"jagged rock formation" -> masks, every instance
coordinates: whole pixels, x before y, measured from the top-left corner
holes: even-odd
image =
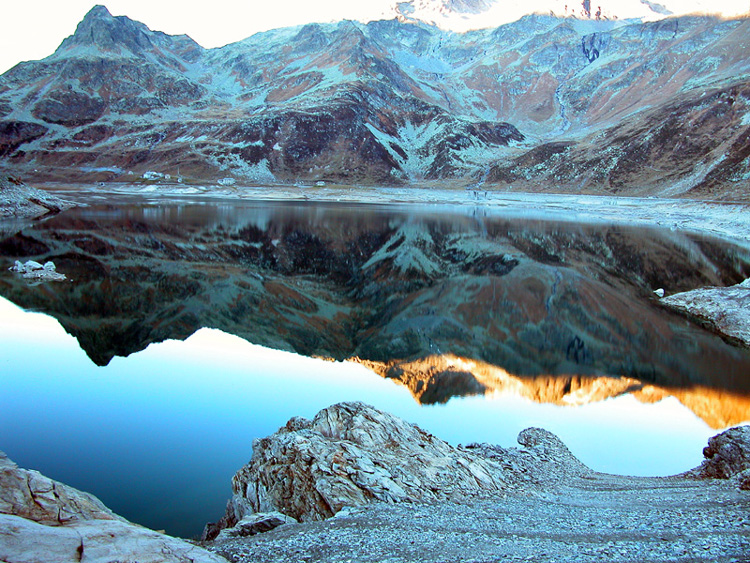
[[[372,184],[454,180],[459,183],[527,189],[748,198],[748,58],[744,56],[750,21],[686,17],[647,23],[533,16],[496,28],[455,35],[424,24],[389,21],[311,25],[267,32],[221,48],[205,50],[186,36],[170,37],[124,17],[113,17],[101,6],[94,8],[54,54],[40,62],[21,63],[0,77],[0,161],[37,179],[100,180],[138,180],[149,170],[179,181],[300,182],[325,181]],[[450,8],[459,12],[485,9],[474,2]]]
[[[354,359],[407,386],[422,403],[446,402],[451,396],[513,391],[532,400],[560,404],[580,404],[630,392],[649,402],[673,394],[717,429],[747,421],[750,411],[748,350],[734,346],[662,307],[652,290],[662,286],[672,293],[710,285],[732,285],[750,276],[750,257],[746,249],[676,232],[622,227],[594,227],[517,223],[504,219],[373,212],[352,217],[337,207],[238,211],[235,219],[224,213],[182,223],[179,217],[208,212],[205,207],[173,211],[154,219],[136,214],[68,212],[0,241],[0,252],[10,266],[17,260],[53,261],[71,282],[32,289],[11,272],[0,273],[0,293],[21,306],[54,315],[96,363],[103,364],[169,338],[183,339],[202,327],[218,328],[260,345],[341,360]]]
[[[719,287],[701,288],[672,295],[663,299],[662,303],[676,310],[684,312],[707,323],[716,331],[750,346],[750,278],[741,283],[730,287]]]
[[[706,459],[701,466],[691,471],[687,475],[694,475],[701,478],[722,479],[734,479],[741,490],[750,490],[750,425],[733,428],[711,438],[707,447],[702,451]]]
[[[21,469],[0,451],[0,560],[15,563],[35,563],[41,561],[53,561],[61,563],[88,561],[99,563],[108,563],[112,561],[139,561],[145,563],[226,563],[223,558],[183,541],[135,525],[114,514],[93,496],[52,480],[35,471]]]
[[[291,420],[273,436],[254,441],[252,460],[233,477],[232,486],[235,496],[229,507],[236,522],[249,513],[277,510],[300,521],[327,519],[347,506],[357,506],[376,499],[385,502],[453,500],[496,492],[506,487],[501,473],[473,454],[458,450],[411,424],[361,403],[343,403],[323,410],[311,421],[297,417]]]
[[[311,521],[330,518],[346,507],[354,507],[377,501],[389,503],[413,502],[428,503],[441,501],[464,502],[470,499],[494,497],[503,491],[531,483],[553,483],[590,473],[555,436],[541,429],[526,429],[519,437],[519,443],[528,448],[522,452],[484,445],[457,448],[398,418],[362,403],[341,403],[322,410],[312,421],[295,417],[272,436],[254,441],[252,459],[232,479],[233,496],[227,507],[227,513],[218,525],[208,525],[204,539],[214,539],[222,528],[232,528],[252,513],[278,511],[298,521]]]
[[[320,411],[312,421],[294,418],[275,434],[254,442],[252,459],[232,479],[233,496],[227,506],[227,514],[218,526],[209,525],[207,539],[213,539],[221,528],[229,527],[217,540],[216,550],[238,560],[262,555],[241,542],[231,540],[238,535],[230,528],[254,510],[275,510],[304,522],[326,519],[343,512],[327,530],[334,537],[340,522],[352,516],[363,529],[380,528],[366,517],[381,510],[375,507],[355,510],[373,504],[408,504],[416,507],[404,510],[423,513],[418,518],[439,518],[461,505],[503,521],[501,514],[520,501],[528,512],[539,500],[546,505],[594,506],[603,513],[587,508],[587,519],[606,520],[612,509],[599,493],[612,495],[626,490],[632,497],[621,505],[637,512],[637,506],[648,506],[667,490],[685,489],[670,498],[668,506],[699,501],[698,487],[689,474],[659,479],[621,477],[596,473],[580,462],[557,437],[537,427],[524,430],[517,439],[522,448],[504,448],[483,444],[452,447],[411,424],[362,403],[341,403]],[[749,427],[735,428],[711,439],[705,455],[712,458],[702,466],[701,478],[715,479],[746,470],[750,457]],[[293,523],[272,536],[283,543],[317,528],[312,525],[298,526]],[[554,531],[556,518],[546,520],[548,535],[555,537],[562,531]],[[444,534],[439,544],[451,544],[450,534]],[[351,540],[343,549],[352,550],[359,543]],[[400,514],[396,506],[385,513]],[[680,522],[685,522],[684,512],[680,512]],[[468,533],[469,522],[461,533]],[[277,545],[280,553],[288,550]],[[368,560],[370,553],[359,555]]]

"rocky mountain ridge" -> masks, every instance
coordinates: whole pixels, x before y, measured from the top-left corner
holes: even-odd
[[[691,16],[643,23],[533,15],[500,27],[457,34],[421,23],[386,21],[315,24],[266,32],[221,48],[204,49],[188,37],[165,35],[97,6],[50,58],[20,64],[0,77],[0,165],[37,180],[94,181],[143,181],[157,179],[175,182],[274,183],[337,182],[363,184],[453,183],[490,188],[674,195],[746,199],[750,165],[749,20]]]

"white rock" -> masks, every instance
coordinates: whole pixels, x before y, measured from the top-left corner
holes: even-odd
[[[295,519],[278,512],[271,512],[269,513],[257,513],[247,516],[241,520],[233,527],[222,530],[216,539],[219,541],[231,538],[251,536],[266,532],[286,524],[297,523]]]
[[[661,288],[658,289],[653,292],[660,298],[663,298],[665,294],[665,290]]]
[[[43,265],[36,261],[30,260],[23,264],[16,259],[14,266],[9,270],[22,274],[24,279],[33,280],[42,282],[57,281],[63,281],[67,279],[65,275],[56,272],[56,266],[53,261],[48,261]]]
[[[226,563],[225,559],[187,542],[127,522],[116,520],[88,520],[65,526],[50,526],[37,523],[18,516],[0,514],[0,561],[19,563],[38,563],[42,562],[69,563],[84,561],[92,563],[132,562],[145,563]]]
[[[505,486],[501,468],[471,452],[454,447],[405,421],[361,403],[342,403],[323,410],[311,421],[296,417],[272,436],[254,442],[252,460],[233,477],[232,486],[235,494],[228,507],[226,521],[237,522],[246,517],[248,508],[254,512],[279,511],[301,521],[319,520],[331,517],[343,508],[363,505],[375,500],[391,503],[409,501],[427,502],[443,499],[462,499],[479,493],[486,495],[502,490]]]

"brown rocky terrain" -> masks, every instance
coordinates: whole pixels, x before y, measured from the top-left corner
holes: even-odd
[[[645,22],[533,15],[502,27],[455,34],[418,22],[388,21],[317,24],[267,32],[218,49],[204,49],[188,37],[164,35],[97,5],[52,55],[41,61],[21,63],[0,77],[0,165],[31,180],[281,183],[341,182],[368,185],[428,183],[438,188],[448,183],[517,190],[679,196],[747,201],[749,169],[748,20],[692,16]]]
[[[142,208],[106,205],[62,214],[0,241],[0,253],[11,266],[15,260],[53,261],[69,282],[33,287],[13,272],[0,271],[0,294],[21,306],[54,315],[98,365],[143,349],[149,344],[171,338],[183,339],[202,327],[218,328],[260,345],[339,360],[353,359],[408,387],[421,403],[443,402],[456,395],[513,392],[534,400],[559,404],[581,404],[628,392],[651,402],[673,394],[716,429],[749,420],[749,351],[664,308],[653,289],[665,288],[669,294],[711,285],[733,285],[750,275],[750,258],[745,248],[702,236],[642,227],[568,225],[456,214],[439,217],[425,212],[365,209],[355,214],[341,206],[278,206],[270,209],[251,208],[227,214],[219,208],[166,206],[155,215],[144,215]]]

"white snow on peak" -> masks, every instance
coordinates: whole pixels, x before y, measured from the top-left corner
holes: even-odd
[[[419,21],[435,25],[443,29],[457,32],[496,27],[515,21],[528,14],[540,14],[574,18],[581,20],[632,20],[653,21],[673,15],[683,15],[695,13],[720,15],[726,17],[750,14],[750,4],[744,0],[585,0],[410,0],[390,2],[379,16],[384,19],[396,18],[403,21]]]

